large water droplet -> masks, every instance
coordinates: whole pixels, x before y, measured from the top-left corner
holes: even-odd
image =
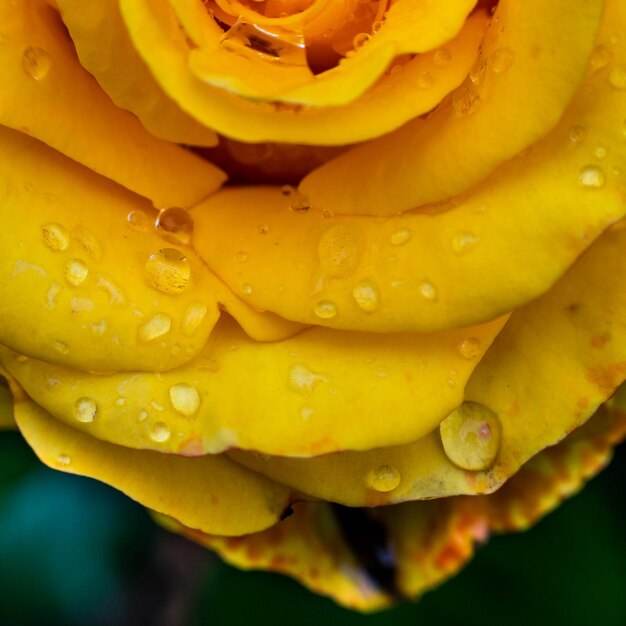
[[[140,341],[146,343],[166,334],[171,330],[172,321],[169,315],[158,313],[151,318],[139,327],[138,332],[138,337]]]
[[[158,234],[163,238],[174,243],[186,244],[190,243],[193,233],[194,225],[192,216],[184,209],[176,207],[171,207],[160,211],[155,223]]]
[[[442,421],[440,425],[440,434],[445,453],[452,463],[465,470],[476,471],[487,469],[492,465],[499,451],[501,436],[501,425],[496,413],[484,405],[476,402],[466,401]]]
[[[332,301],[324,300],[317,303],[314,309],[315,315],[321,319],[330,319],[336,317],[337,313],[337,306]]]
[[[172,294],[182,292],[189,284],[191,273],[189,262],[185,256],[178,250],[171,248],[164,248],[151,255],[145,267],[147,282],[153,287],[165,293]]]
[[[366,483],[369,488],[379,492],[388,492],[392,491],[398,487],[401,481],[401,475],[397,468],[391,465],[385,464],[372,469],[366,476]]]
[[[22,66],[26,74],[31,78],[35,80],[43,80],[48,74],[52,64],[51,58],[47,51],[39,47],[30,46],[24,50],[22,58]]]
[[[148,217],[144,212],[137,210],[132,210],[127,216],[127,221],[130,227],[137,231],[142,232],[146,232],[149,228],[150,221]]]
[[[80,286],[86,279],[89,272],[88,268],[84,262],[78,259],[74,259],[67,262],[64,269],[64,272],[67,282],[73,286]]]
[[[363,311],[372,312],[378,310],[380,303],[379,293],[376,285],[370,280],[362,280],[355,285],[352,291],[353,296],[357,304]]]
[[[43,238],[46,245],[51,249],[57,251],[63,251],[67,249],[70,240],[68,232],[62,225],[55,223],[50,223],[43,226],[42,229]]]
[[[602,169],[595,165],[587,165],[581,169],[579,173],[579,181],[584,187],[591,188],[602,188],[605,183],[605,175]]]
[[[169,395],[172,406],[176,412],[187,417],[190,417],[196,414],[200,406],[200,396],[196,388],[188,384],[180,383],[169,388]]]
[[[150,429],[149,434],[150,439],[157,443],[163,443],[169,440],[171,433],[169,426],[163,422],[155,422]]]
[[[86,397],[81,397],[74,403],[74,415],[77,420],[83,423],[93,422],[97,413],[97,404],[92,398]]]

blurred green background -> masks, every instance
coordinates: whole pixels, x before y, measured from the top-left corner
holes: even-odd
[[[303,626],[325,624],[376,626],[518,625],[626,626],[626,514],[626,448],[621,445],[611,466],[577,495],[527,533],[493,538],[461,574],[417,602],[367,617],[341,609],[328,600],[314,596],[293,581],[274,574],[237,571],[191,543],[158,529],[140,507],[112,489],[90,480],[57,473],[42,466],[17,433],[0,433],[0,623],[4,625],[177,626],[270,624]]]

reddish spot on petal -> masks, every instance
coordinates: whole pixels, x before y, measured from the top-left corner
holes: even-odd
[[[182,442],[179,449],[179,453],[184,456],[189,457],[194,457],[203,456],[204,452],[201,438],[193,437]]]
[[[604,348],[609,341],[611,340],[612,336],[610,332],[606,332],[599,335],[592,337],[591,342],[592,347],[599,349]]]

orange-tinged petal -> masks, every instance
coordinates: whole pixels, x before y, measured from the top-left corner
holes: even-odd
[[[469,79],[427,119],[417,119],[395,132],[343,155],[314,171],[302,184],[302,189],[314,203],[339,213],[390,215],[424,204],[440,201],[459,194],[544,135],[555,126],[578,87],[587,67],[603,12],[604,0],[558,0],[546,3],[541,0],[501,0],[482,46],[483,62],[487,64],[485,72],[472,74],[476,84]],[[612,106],[611,99],[599,96],[610,89],[589,85],[594,91],[595,106],[583,110],[585,116],[601,123],[602,117]],[[551,159],[560,159],[559,151],[553,149],[547,153]],[[606,24],[613,30],[617,25],[614,18]],[[367,185],[362,182],[363,172],[367,172]],[[621,15],[618,24],[626,21]]]
[[[359,141],[382,134],[431,109],[444,95],[461,82],[473,62],[484,26],[484,19],[480,16],[472,20],[447,47],[453,56],[451,62],[445,67],[437,66],[433,53],[420,55],[406,65],[407,73],[385,77],[367,95],[348,106],[327,108],[307,107],[302,109],[246,100],[219,88],[203,83],[190,72],[188,62],[191,47],[178,27],[179,23],[170,6],[163,0],[120,1],[120,9],[134,44],[162,87],[179,106],[201,122],[230,137],[252,142],[269,141],[338,145]],[[426,72],[435,80],[422,88],[406,88]],[[325,89],[327,98],[335,98],[343,94],[333,95],[331,90]]]
[[[201,355],[182,368],[164,372],[124,372],[101,376],[51,363],[14,358],[6,349],[0,350],[1,362],[35,401],[59,419],[104,440],[125,446],[194,455],[219,452],[232,446],[270,454],[307,456],[346,449],[366,449],[411,441],[428,433],[462,400],[464,384],[504,321],[471,329],[424,336],[403,334],[379,336],[312,328],[284,341],[261,344],[247,338],[236,324],[224,316],[213,331]],[[165,441],[155,441],[148,436],[154,421],[167,424],[173,435]],[[468,332],[476,339],[472,355],[464,354],[462,346]],[[86,399],[98,412],[83,420],[82,410]]]
[[[0,48],[0,62],[3,68],[3,87],[0,93],[0,123],[32,135],[97,172],[152,200],[159,207],[186,206],[197,202],[220,186],[226,176],[219,169],[188,151],[152,136],[133,115],[116,107],[93,78],[79,63],[58,15],[53,9],[37,0],[27,0],[16,4],[8,0],[1,0],[0,5],[0,20],[6,40]]]
[[[192,459],[146,451],[131,450],[102,442],[60,423],[28,399],[17,395],[15,407],[16,420],[25,439],[44,463],[57,470],[95,478],[122,491],[145,506],[161,513],[174,516],[190,527],[230,536],[259,531],[274,524],[288,506],[290,495],[287,489],[241,467],[221,456],[209,456],[197,459]]]
[[[493,491],[543,448],[554,444],[585,422],[601,403],[607,399],[626,376],[626,293],[625,285],[626,261],[623,252],[626,241],[626,228],[609,232],[583,256],[567,275],[547,294],[513,314],[469,379],[464,399],[479,402],[496,413],[502,428],[500,450],[493,466],[483,471],[469,471],[454,464],[444,452],[439,429],[409,445],[363,452],[345,452],[308,459],[260,458],[241,452],[230,453],[236,460],[274,479],[310,496],[355,506],[388,504],[408,500]],[[396,483],[379,482],[383,488],[377,490],[376,471],[397,473]],[[452,444],[459,448],[464,444],[453,439]]]
[[[214,131],[201,125],[180,110],[177,105],[164,94],[133,47],[120,16],[116,0],[61,0],[58,4],[65,24],[68,29],[81,63],[97,80],[100,86],[118,106],[134,113],[151,134],[170,142],[204,146],[213,146],[217,144],[217,138]]]
[[[156,520],[170,530],[181,534],[215,551],[227,562],[242,569],[259,569],[275,571],[293,576],[314,592],[330,596],[342,605],[363,611],[373,611],[389,605],[391,600],[360,568],[359,563],[346,544],[330,506],[322,503],[301,503],[294,507],[294,514],[282,522],[262,532],[235,538],[213,536],[189,529],[176,520],[157,515]]]
[[[513,163],[466,198],[432,213],[407,214],[382,220],[367,216],[334,216],[316,207],[301,211],[302,197],[286,196],[276,187],[226,189],[218,192],[192,210],[196,225],[194,244],[202,258],[239,296],[251,305],[306,324],[378,332],[412,331],[425,332],[480,323],[518,307],[547,289],[603,229],[626,213],[624,180],[610,172],[626,154],[626,144],[620,139],[625,91],[621,92],[603,119],[589,129],[591,145],[610,136],[612,149],[602,165],[607,177],[603,187],[585,186],[578,179],[580,169],[590,162],[589,149],[572,147],[566,132],[558,137],[569,163],[553,161],[548,150],[534,167]]]

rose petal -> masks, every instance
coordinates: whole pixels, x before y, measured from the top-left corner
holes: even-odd
[[[224,90],[203,83],[190,72],[188,62],[191,47],[178,27],[178,20],[165,0],[146,0],[126,2],[122,0],[120,6],[125,23],[136,48],[148,65],[165,92],[192,116],[223,134],[245,141],[276,141],[321,144],[343,144],[358,141],[382,134],[429,110],[446,94],[460,82],[473,62],[485,20],[480,17],[469,22],[467,27],[448,46],[453,55],[452,62],[445,67],[434,67],[433,54],[418,57],[406,67],[412,66],[405,76],[388,76],[372,89],[371,98],[364,98],[349,106],[328,109],[311,107],[295,111],[289,107],[277,107],[272,104],[248,101]],[[409,84],[424,72],[432,73],[435,83],[427,89],[410,89]],[[326,98],[344,97],[343,93],[325,89]],[[333,80],[345,81],[342,77]]]
[[[59,419],[104,440],[134,448],[147,448],[193,455],[218,452],[234,446],[273,454],[306,456],[346,449],[365,449],[411,441],[431,431],[462,399],[465,382],[505,320],[498,320],[485,326],[428,336],[398,334],[379,337],[314,328],[280,342],[260,344],[247,338],[233,322],[224,317],[214,330],[203,353],[185,367],[165,372],[125,372],[100,376],[43,361],[16,359],[5,349],[0,349],[1,362],[35,401]],[[147,436],[147,420],[163,422],[177,435],[163,442],[156,442]],[[83,421],[77,411],[85,397],[97,408],[97,418]],[[468,335],[476,339],[472,358],[465,358],[459,348]]]
[[[0,5],[0,20],[6,40],[0,47],[0,63],[3,68],[3,87],[0,93],[0,123],[32,135],[97,172],[152,200],[159,207],[186,206],[197,202],[220,186],[225,177],[223,172],[204,160],[170,143],[154,138],[133,115],[114,106],[95,81],[80,65],[56,12],[38,0],[31,0],[16,4],[8,0],[1,0]]]
[[[120,16],[116,0],[60,0],[58,3],[64,23],[68,29],[81,63],[97,80],[100,86],[116,105],[135,114],[150,133],[169,142],[205,146],[217,145],[217,137],[214,131],[201,125],[180,110],[177,105],[166,96],[154,79],[132,45]]]
[[[175,516],[189,526],[209,532],[232,536],[261,530],[274,524],[289,504],[288,490],[241,467],[221,456],[210,456],[198,459],[189,459],[147,451],[131,450],[106,443],[79,432],[55,420],[39,407],[24,397],[17,397],[15,407],[16,422],[25,438],[44,464],[61,471],[91,477],[115,487],[143,505],[165,514]]]
[[[541,0],[501,0],[482,47],[484,60],[488,65],[481,83],[476,86],[470,79],[432,115],[425,119],[416,119],[396,132],[338,157],[317,169],[304,180],[301,187],[316,205],[323,206],[337,213],[381,215],[392,215],[410,208],[443,200],[460,193],[477,183],[503,163],[543,136],[556,125],[583,78],[591,54],[605,3],[601,0],[556,0],[547,4]],[[613,99],[599,97],[608,87],[598,91],[594,91],[598,117],[611,110]],[[595,106],[584,110],[588,117],[593,115]],[[367,172],[367,185],[362,182],[363,172]],[[626,21],[621,15],[618,24]],[[553,160],[557,151],[550,151]],[[615,18],[609,26],[615,28]]]
[[[364,452],[346,452],[309,459],[261,458],[242,452],[229,453],[239,462],[299,491],[314,497],[354,506],[390,504],[407,500],[494,491],[541,449],[554,444],[585,422],[601,403],[607,399],[626,376],[626,292],[624,281],[626,262],[623,252],[626,241],[626,229],[609,232],[581,258],[571,271],[547,294],[513,314],[469,379],[464,399],[480,402],[498,414],[502,429],[501,449],[493,467],[484,471],[473,472],[456,467],[445,454],[438,429],[410,445]],[[377,491],[368,480],[370,472],[391,466],[398,474],[398,484],[390,491]]]

